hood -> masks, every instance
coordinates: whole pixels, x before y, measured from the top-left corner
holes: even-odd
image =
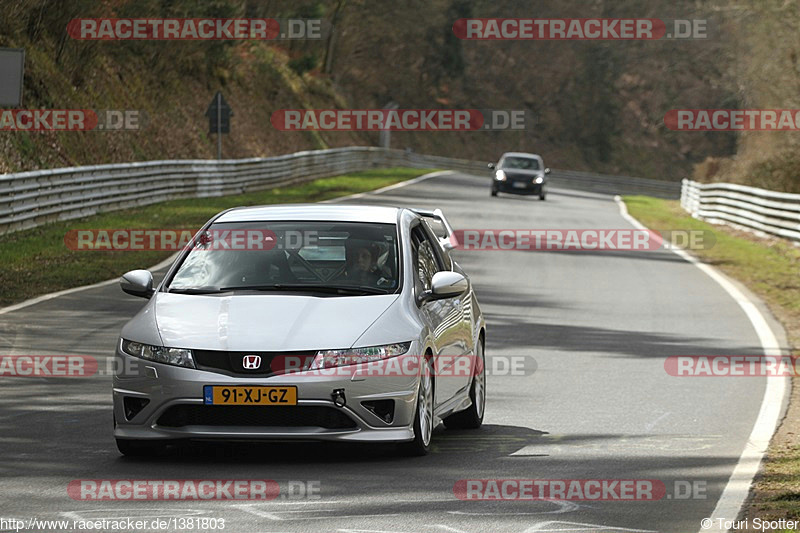
[[[532,179],[538,177],[544,177],[544,170],[535,170],[513,169],[502,169],[508,178],[528,178]]]
[[[300,295],[250,294],[216,296],[157,293],[155,305],[156,322],[164,345],[170,347],[231,351],[296,351],[350,348],[362,334],[399,298],[398,294],[337,297],[317,297]]]

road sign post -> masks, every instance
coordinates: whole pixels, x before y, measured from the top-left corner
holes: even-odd
[[[391,147],[391,131],[387,128],[383,128],[379,133],[379,146],[387,149]],[[395,101],[391,101],[382,108],[385,110],[397,110],[399,106]],[[386,114],[384,114],[384,122],[386,119]]]
[[[217,108],[217,159],[220,160],[222,159],[222,146],[220,130],[221,124],[221,116],[222,112],[221,99],[221,93],[217,92],[216,96]]]
[[[222,95],[219,90],[212,100],[205,114],[209,121],[209,134],[217,134],[217,160],[222,159],[222,133],[230,133],[230,118],[234,113]]]
[[[25,53],[24,49],[0,48],[0,106],[18,107],[22,105],[24,66]]]

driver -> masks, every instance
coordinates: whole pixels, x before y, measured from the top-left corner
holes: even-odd
[[[347,247],[347,269],[345,274],[345,278],[350,281],[359,285],[376,286],[382,277],[377,265],[378,250],[374,244],[360,244],[353,247]]]

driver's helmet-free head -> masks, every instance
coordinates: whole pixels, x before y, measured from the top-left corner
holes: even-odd
[[[374,271],[377,266],[378,252],[378,248],[376,244],[368,240],[360,239],[349,239],[346,244],[346,257],[348,270]]]

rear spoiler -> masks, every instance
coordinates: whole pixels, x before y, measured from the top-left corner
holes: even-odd
[[[454,229],[444,215],[441,209],[429,210],[412,208],[411,211],[423,217],[430,218],[441,222],[448,234],[448,238],[439,238],[439,242],[443,249],[448,250],[456,248],[458,244]]]

